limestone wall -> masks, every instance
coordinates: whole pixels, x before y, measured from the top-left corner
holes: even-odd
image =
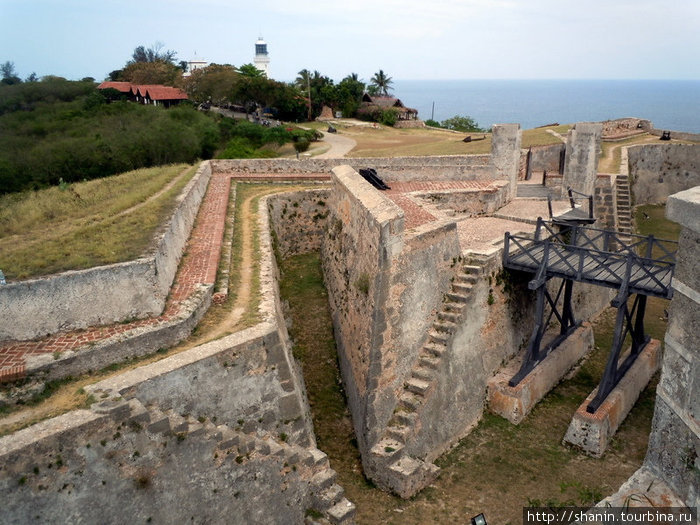
[[[694,142],[700,142],[700,134],[694,133],[675,131],[670,130],[670,137],[675,140],[680,140]],[[649,130],[650,134],[661,137],[666,130],[653,128]]]
[[[320,250],[322,237],[325,233],[328,213],[327,202],[330,196],[330,189],[316,189],[298,192],[292,192],[274,195],[268,199],[268,211],[275,236],[276,249],[279,255],[283,258],[303,253],[307,253]]]
[[[700,145],[674,144],[661,144],[633,146],[628,148],[629,170],[631,188],[636,204],[664,203],[668,195],[685,190],[700,184]]]
[[[204,162],[178,198],[178,204],[169,221],[156,235],[149,253],[137,260],[78,271],[70,271],[48,277],[7,284],[0,287],[0,340],[27,340],[64,330],[73,330],[95,325],[116,323],[125,319],[149,317],[161,313],[186,242],[211,175],[210,163]]]
[[[409,376],[434,320],[436,311],[440,308],[459,263],[460,250],[456,226],[454,222],[445,221],[426,225],[418,229],[417,234],[407,239],[402,252],[394,261],[390,269],[391,273],[390,290],[383,307],[387,320],[380,352],[381,366],[378,370],[377,388],[372,397],[372,413],[374,425],[370,436],[373,441],[379,438],[392,415],[398,401],[397,393],[402,390],[405,381]]]
[[[7,523],[179,523],[183,522],[249,524],[303,523],[307,509],[324,510],[317,495],[333,483],[334,474],[329,468],[324,454],[313,448],[303,448],[241,432],[219,423],[146,408],[137,402],[114,404],[111,411],[104,410],[104,403],[93,410],[79,410],[34,426],[8,438],[0,439],[0,492],[3,501],[2,522]]]
[[[466,261],[482,267],[482,272],[472,287],[458,325],[441,359],[433,391],[427,396],[425,404],[417,414],[415,437],[409,442],[407,450],[410,455],[432,462],[468,433],[483,417],[488,382],[507,362],[527,346],[534,324],[535,295],[527,286],[532,274],[502,271],[501,251],[484,261]],[[609,289],[576,283],[572,300],[576,319],[588,320],[609,305],[611,294]],[[561,281],[553,278],[547,286],[555,297]]]
[[[660,476],[689,507],[697,507],[700,497],[700,347],[697,342],[700,331],[700,268],[697,261],[700,257],[700,185],[691,189],[669,196],[667,203],[667,217],[681,225],[676,270],[673,281],[674,294],[669,310],[669,322],[665,337],[665,346],[661,377],[657,390],[654,416],[645,464]]]
[[[489,155],[457,155],[449,156],[369,158],[319,159],[315,158],[289,159],[231,159],[210,161],[217,173],[233,172],[247,174],[291,173],[324,174],[328,173],[337,166],[350,165],[356,170],[363,168],[375,168],[380,177],[387,181],[398,180],[408,181],[415,180],[488,180],[494,179]]]
[[[550,174],[559,173],[562,152],[564,152],[566,147],[564,143],[547,145],[537,146],[530,147],[531,155],[530,166],[532,171],[539,172],[546,171]]]
[[[492,152],[490,160],[494,173],[493,179],[504,180],[509,183],[508,196],[508,201],[515,197],[517,190],[517,182],[520,169],[522,132],[519,124],[494,124],[492,128]]]
[[[86,387],[94,402],[89,409],[77,410],[0,438],[0,498],[3,502],[3,517],[10,522],[75,523],[123,523],[125,519],[137,522],[174,523],[180,521],[242,523],[302,523],[309,508],[338,524],[350,522],[355,508],[344,497],[324,454],[316,449],[303,378],[293,358],[276,284],[278,273],[272,252],[267,213],[259,214],[260,241],[262,246],[260,323],[248,329]],[[260,209],[265,211],[269,204],[261,198]]]
[[[494,213],[508,202],[510,189],[508,183],[504,181],[494,181],[490,189],[471,189],[428,191],[415,191],[411,194],[441,208],[449,208],[460,214],[467,214],[471,216],[490,214]]]
[[[564,189],[569,188],[584,194],[590,195],[594,194],[594,189],[598,163],[602,127],[602,123],[579,122],[569,131],[566,146],[565,164],[562,184]]]
[[[333,189],[329,202],[328,231],[322,246],[322,263],[338,348],[339,361],[346,392],[361,450],[367,444],[367,434],[374,425],[368,418],[368,396],[377,388],[377,378],[381,361],[379,352],[383,345],[383,333],[386,328],[386,312],[383,308],[389,293],[390,264],[403,250],[404,214],[392,201],[376,190],[349,166],[341,166],[332,171]]]
[[[599,174],[596,178],[594,193],[594,215],[597,220],[595,224],[596,228],[612,230],[616,230],[618,222],[617,218],[616,177],[612,175]]]
[[[513,276],[500,273],[500,257],[496,256],[484,264],[484,272],[473,286],[458,326],[437,371],[438,380],[433,391],[418,414],[419,418],[415,426],[418,430],[408,449],[409,454],[432,461],[452,446],[472,428],[481,419],[485,407],[486,385],[489,378],[526,343],[533,325],[532,306],[532,293],[527,290],[527,282],[523,280],[512,280]]]

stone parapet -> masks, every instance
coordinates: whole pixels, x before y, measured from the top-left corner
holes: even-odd
[[[269,175],[274,174],[305,174],[309,176],[328,173],[337,166],[348,165],[357,170],[364,168],[375,168],[379,176],[386,181],[399,180],[403,181],[440,180],[494,180],[493,170],[490,164],[490,155],[449,155],[451,156],[378,157],[330,159],[311,158],[293,159],[231,159],[211,161],[214,170],[219,173],[251,174]]]

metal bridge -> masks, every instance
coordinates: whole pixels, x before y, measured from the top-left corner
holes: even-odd
[[[618,310],[612,347],[608,362],[596,396],[587,407],[588,413],[594,413],[637,358],[650,338],[644,332],[644,316],[647,296],[670,299],[672,295],[671,282],[675,266],[677,242],[657,239],[653,236],[621,235],[616,232],[597,229],[573,223],[566,224],[556,221],[550,224],[539,218],[534,236],[505,234],[503,267],[536,274],[527,287],[537,291],[536,321],[522,366],[508,384],[514,387],[581,324],[575,318],[571,300],[574,281],[617,289],[618,293],[611,303]],[[543,348],[542,338],[554,315],[560,324],[559,335]],[[550,293],[546,284],[552,277],[563,280],[554,299]],[[631,352],[621,363],[620,354],[628,333],[631,337]],[[549,305],[549,316],[545,318],[545,305]],[[627,299],[634,295],[631,306]],[[563,292],[562,307],[558,307]]]

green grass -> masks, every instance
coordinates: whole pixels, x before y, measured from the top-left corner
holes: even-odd
[[[176,204],[175,199],[197,170],[194,166],[170,190],[142,206],[120,216],[119,214],[147,200],[180,174],[188,166],[181,164],[138,170],[111,177],[34,191],[0,196],[0,266],[10,280],[22,279],[69,270],[74,270],[128,260],[142,255],[149,245],[157,228],[167,219]]]

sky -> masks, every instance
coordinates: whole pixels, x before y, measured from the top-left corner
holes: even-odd
[[[102,81],[110,72],[123,67],[137,46],[153,47],[161,42],[163,48],[176,51],[178,60],[200,59],[239,66],[253,61],[255,41],[262,35],[268,46],[272,79],[291,82],[302,69],[316,70],[337,81],[353,72],[366,82],[380,69],[394,79],[700,79],[700,0],[247,0],[0,0],[0,62],[13,61],[17,75],[24,79],[33,72],[40,76],[51,74],[74,80],[89,76]]]

